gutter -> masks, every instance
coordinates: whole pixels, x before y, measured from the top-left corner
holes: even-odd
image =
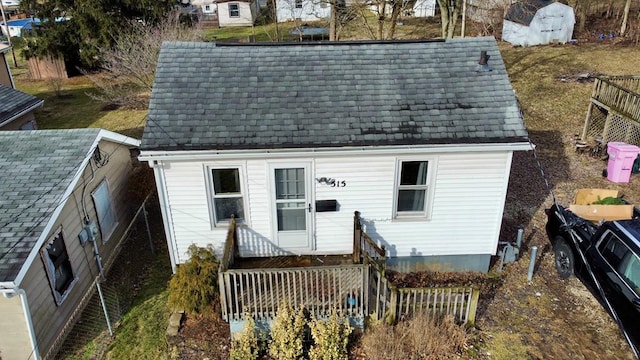
[[[20,288],[15,287],[13,288],[0,288],[0,293],[6,298],[10,299],[16,296],[20,296],[23,310],[29,334],[31,345],[32,351],[29,358],[33,355],[33,359],[40,360],[41,358],[40,352],[38,346],[34,327],[32,322],[30,310],[25,290]]]
[[[4,126],[10,123],[16,119],[40,107],[44,104],[44,100],[40,100],[39,102],[28,108],[22,111],[5,121],[1,123],[0,122],[0,127]]]
[[[526,151],[531,150],[531,144],[527,142],[516,142],[514,143],[490,144],[449,144],[427,145],[384,146],[376,147],[357,147],[347,148],[343,147],[329,148],[306,148],[284,149],[262,149],[240,150],[208,150],[146,151],[142,150],[138,160],[142,161],[167,160],[192,160],[221,159],[235,159],[276,158],[284,158],[318,156],[329,156],[352,155],[356,154],[360,156],[385,154],[396,155],[408,154],[415,155],[416,151],[427,153],[449,153],[472,152],[519,151]]]

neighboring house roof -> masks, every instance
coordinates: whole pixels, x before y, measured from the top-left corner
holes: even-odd
[[[357,42],[231,45],[227,44],[174,42],[162,44],[141,150],[220,150],[445,144],[458,143],[506,143],[526,141],[528,135],[494,37],[482,37],[427,41]],[[478,72],[480,55],[485,49],[491,57],[491,72]]]
[[[17,27],[23,27],[27,25],[28,24],[34,23],[38,24],[40,23],[40,19],[36,18],[26,18],[24,19],[8,20],[7,23],[8,26]],[[4,25],[4,22],[0,22],[0,25]]]
[[[104,139],[129,146],[137,146],[139,141],[108,131],[94,128],[84,129],[18,131],[8,131],[0,132],[0,289],[6,283],[14,282],[24,265],[35,258],[44,239],[54,222],[58,212],[73,189],[99,141]]]
[[[538,10],[551,4],[556,1],[550,0],[522,0],[522,1],[512,4],[509,8],[504,18],[506,20],[525,25],[529,25],[533,19]]]
[[[21,116],[33,110],[43,105],[44,101],[34,96],[27,94],[15,89],[0,85],[0,128]]]

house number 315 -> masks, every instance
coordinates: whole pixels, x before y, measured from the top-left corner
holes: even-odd
[[[346,186],[346,182],[345,180],[341,180],[331,179],[329,183],[331,187],[344,187]]]

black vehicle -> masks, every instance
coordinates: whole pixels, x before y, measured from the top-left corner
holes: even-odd
[[[558,273],[563,279],[575,274],[589,287],[594,288],[595,284],[589,272],[589,268],[601,286],[606,297],[612,306],[636,348],[640,348],[640,286],[640,214],[636,209],[632,220],[605,221],[600,224],[595,224],[578,216],[569,210],[556,204],[546,211],[548,219],[546,229],[555,254],[555,265]],[[603,301],[598,291],[594,289],[594,293]]]

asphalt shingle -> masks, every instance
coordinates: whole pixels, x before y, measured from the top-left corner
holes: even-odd
[[[334,147],[458,143],[500,143],[526,141],[528,136],[518,109],[517,102],[495,40],[491,36],[440,41],[327,43],[231,45],[227,44],[171,42],[164,44],[161,51],[141,150],[182,150]],[[477,72],[481,50],[488,52],[490,72]]]
[[[0,124],[1,124],[21,114],[25,111],[41,104],[44,101],[36,97],[8,87],[0,85]]]
[[[0,131],[0,282],[13,281],[21,268],[55,209],[62,200],[62,196],[76,174],[82,161],[86,158],[101,129],[76,129],[70,130]]]

